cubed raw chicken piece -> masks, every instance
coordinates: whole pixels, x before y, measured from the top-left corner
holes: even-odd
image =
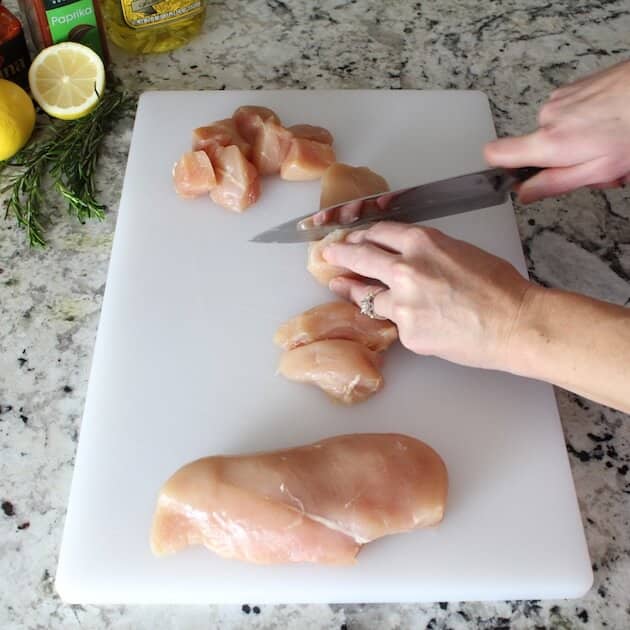
[[[193,151],[204,150],[213,161],[218,148],[234,145],[238,147],[246,158],[251,158],[251,146],[240,134],[233,119],[229,118],[215,122],[207,126],[197,128],[193,132]]]
[[[342,302],[336,301],[323,304],[310,309],[286,322],[279,327],[274,337],[274,342],[283,349],[290,350],[317,341],[329,339],[345,339],[355,341],[378,353],[385,350],[398,338],[396,326],[392,322],[385,320],[372,319],[362,314],[357,306],[349,302]]]
[[[256,133],[252,149],[252,162],[262,176],[276,174],[280,172],[281,165],[286,157],[292,142],[293,135],[279,123],[272,120],[268,120],[262,122]]]
[[[297,124],[287,128],[295,138],[299,138],[311,140],[330,145],[333,145],[333,136],[328,130],[322,127],[305,124]]]
[[[289,149],[290,143],[293,137],[292,133],[283,127],[277,115],[269,108],[258,106],[241,106],[234,112],[233,119],[239,132],[252,146],[252,162],[261,175],[271,175],[279,173],[281,164]]]
[[[260,106],[240,106],[234,113],[232,117],[241,136],[249,143],[253,145],[258,131],[265,122],[272,121],[279,125],[281,124],[279,118],[271,109]]]
[[[214,162],[217,184],[210,192],[210,196],[213,201],[225,208],[240,212],[252,205],[258,200],[261,190],[260,180],[257,170],[243,155],[237,146],[232,145],[225,147],[219,147],[215,153]]]
[[[291,142],[289,150],[284,160],[281,165],[280,174],[282,179],[290,181],[305,181],[319,179],[327,168],[335,161],[335,153],[331,146],[327,144],[303,138],[294,138]]]
[[[278,372],[289,380],[316,385],[333,399],[342,403],[349,405],[364,401],[382,388],[383,378],[379,370],[380,355],[355,341],[335,339],[317,341],[284,352],[280,359]]]
[[[447,470],[440,456],[424,442],[405,435],[383,433],[342,435],[305,446],[249,455],[209,457],[195,461],[178,470],[161,488],[152,524],[151,545],[154,555],[166,555],[191,545],[203,545],[220,556],[256,563],[271,564],[302,562],[345,565],[353,563],[362,545],[380,537],[435,525],[443,519],[448,489]]]
[[[191,198],[203,195],[207,195],[212,188],[216,185],[216,177],[213,167],[209,158],[204,151],[186,152],[182,157],[175,165],[173,169],[173,176],[176,192],[181,196],[187,198]]]
[[[389,191],[389,186],[384,178],[366,167],[355,167],[340,163],[334,163],[326,169],[322,177],[322,183],[320,197],[320,208],[328,208],[358,198]],[[352,275],[348,271],[330,264],[323,259],[322,253],[326,246],[333,242],[342,241],[351,230],[347,229],[339,229],[327,235],[324,239],[310,243],[308,249],[307,268],[317,281],[327,286],[332,278],[341,275]]]

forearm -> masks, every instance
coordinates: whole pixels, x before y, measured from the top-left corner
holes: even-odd
[[[596,401],[630,413],[630,310],[625,308],[572,293],[535,287],[529,291],[510,339],[506,362],[508,371],[524,376],[552,383]]]

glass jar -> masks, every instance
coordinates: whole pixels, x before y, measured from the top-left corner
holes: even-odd
[[[0,4],[0,78],[14,81],[28,91],[28,71],[30,60],[21,24],[13,14]]]
[[[129,52],[138,53],[156,53],[169,51],[186,43],[200,32],[205,12],[205,0],[101,0],[101,4],[107,32],[110,41]]]

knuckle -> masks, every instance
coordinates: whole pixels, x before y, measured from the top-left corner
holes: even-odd
[[[395,285],[403,288],[414,284],[417,278],[417,273],[415,269],[404,260],[395,262],[392,265],[392,278]]]
[[[561,142],[567,137],[567,132],[563,124],[557,123],[551,123],[541,128],[537,134],[539,143],[546,146],[551,145],[555,145],[559,142]]]
[[[405,237],[406,241],[405,245],[410,249],[425,248],[434,244],[438,241],[441,234],[441,232],[435,228],[425,227],[415,227],[409,231]]]
[[[410,328],[414,317],[413,313],[413,309],[409,306],[404,304],[395,304],[392,308],[392,315],[394,319],[400,327],[404,330]]]
[[[378,222],[368,227],[365,231],[366,235],[371,236],[377,236],[382,233],[384,227],[383,222]]]
[[[541,158],[547,161],[552,160],[563,146],[566,139],[566,133],[561,124],[553,122],[539,128],[530,138],[530,149]]]
[[[439,230],[435,228],[428,227],[424,227],[420,229],[422,229],[428,242],[432,245],[437,245],[441,243],[445,238],[445,234]]]
[[[406,248],[413,249],[423,248],[426,243],[426,236],[425,231],[421,228],[416,227],[408,231],[405,237],[405,242],[404,244]]]
[[[545,125],[552,121],[554,117],[556,107],[553,101],[548,101],[543,104],[538,113],[538,121],[540,125]]]
[[[363,260],[369,256],[371,248],[367,243],[362,242],[353,246],[355,260]]]

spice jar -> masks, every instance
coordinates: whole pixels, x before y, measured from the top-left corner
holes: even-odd
[[[29,31],[34,45],[38,50],[65,41],[71,41],[88,46],[98,53],[106,63],[108,59],[108,54],[105,35],[98,0],[19,0],[21,11],[26,18]]]
[[[21,23],[11,12],[0,4],[0,77],[16,82],[24,88],[28,90],[28,70],[30,63],[30,59]]]
[[[108,36],[113,43],[130,52],[137,53],[152,53],[165,52],[181,46],[198,34],[202,26],[205,12],[205,0],[101,0]]]

